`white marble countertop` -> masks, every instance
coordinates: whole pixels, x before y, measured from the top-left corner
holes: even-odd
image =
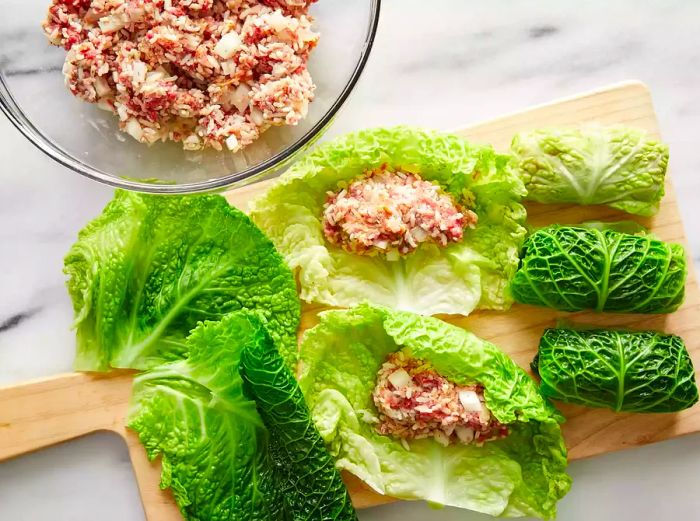
[[[672,170],[696,265],[700,259],[700,233],[693,224],[700,220],[700,156],[697,152],[700,108],[695,99],[700,82],[700,3],[683,0],[592,0],[580,3],[551,0],[530,2],[455,0],[385,0],[377,44],[361,84],[333,127],[329,135],[368,126],[404,123],[447,129],[625,79],[640,79],[651,87],[664,138],[671,144]],[[81,227],[101,209],[112,193],[111,189],[81,178],[40,154],[5,119],[0,117],[0,376],[0,385],[70,370],[74,341],[70,326],[72,315],[62,273],[62,258]],[[141,520],[143,515],[125,446],[113,436],[97,435],[0,465],[0,519],[18,521]],[[700,507],[700,435],[571,464],[574,489],[560,504],[560,520],[615,520],[698,519]],[[432,511],[421,505],[402,503],[361,512],[360,520],[467,520],[485,517],[454,510]],[[14,36],[0,34],[3,41]]]

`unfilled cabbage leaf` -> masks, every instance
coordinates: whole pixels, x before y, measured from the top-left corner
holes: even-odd
[[[555,399],[592,407],[604,407],[620,412],[674,412],[693,406],[698,400],[698,389],[695,382],[695,372],[692,361],[681,337],[651,331],[637,332],[606,330],[547,329],[541,339],[538,354],[533,363],[533,370],[539,373],[542,380],[540,390],[547,396]]]
[[[267,333],[258,324],[258,341],[249,343],[242,351],[240,372],[243,379],[245,392],[256,401],[258,411],[269,433],[269,449],[275,465],[275,471],[292,521],[356,521],[357,517],[345,485],[313,422],[298,383],[284,362]]]
[[[295,165],[265,194],[253,203],[251,217],[272,240],[292,268],[299,270],[302,300],[346,308],[367,300],[396,308],[424,314],[450,313],[466,315],[476,308],[505,309],[512,303],[506,288],[517,267],[519,251],[525,236],[524,221],[527,213],[519,202],[525,193],[523,185],[510,168],[509,158],[496,154],[490,147],[473,145],[456,136],[403,127],[362,131],[342,137],[317,149]],[[477,213],[479,221],[475,229],[465,231],[464,240],[443,249],[426,243],[404,258],[395,261],[349,253],[326,242],[322,228],[323,207],[328,191],[336,191],[341,183],[351,181],[367,170],[386,164],[401,167],[438,184],[458,202],[465,204]]]
[[[232,311],[243,309],[255,309],[265,317],[269,330],[288,360],[292,361],[296,352],[296,332],[300,317],[300,304],[293,275],[271,243],[244,214],[233,208],[220,196],[156,196],[117,191],[114,199],[107,205],[102,214],[83,229],[65,259],[65,272],[69,275],[68,288],[74,305],[77,336],[76,370],[105,371],[112,367],[145,369],[163,361],[182,358],[188,352],[183,340],[199,321],[217,319]]]
[[[559,427],[560,415],[539,393],[535,384],[524,371],[495,346],[466,331],[433,318],[362,304],[353,310],[321,312],[320,324],[305,333],[300,350],[301,377],[300,383],[315,422],[340,468],[353,473],[380,493],[404,499],[423,499],[436,504],[460,507],[499,516],[513,517],[531,515],[547,518],[554,518],[557,502],[569,490],[570,480],[566,473],[566,451]],[[378,416],[372,397],[378,371],[389,354],[405,348],[416,358],[428,360],[439,373],[458,384],[481,383],[485,388],[486,405],[501,423],[509,424],[511,433],[502,440],[487,442],[482,446],[457,444],[445,447],[430,439],[412,440],[408,451],[394,438],[378,434],[373,420]]]
[[[512,143],[512,151],[518,162],[518,170],[528,190],[528,199],[543,203],[605,204],[632,214],[651,216],[658,211],[660,201],[664,194],[664,182],[669,156],[668,146],[652,138],[642,129],[618,127],[591,127],[580,129],[543,129],[517,134]]]
[[[525,242],[521,265],[512,282],[511,292],[519,303],[539,305],[566,311],[590,309],[601,311],[639,313],[669,313],[675,311],[684,301],[686,270],[685,252],[681,245],[662,242],[649,236],[630,235],[609,229],[596,229],[583,227],[554,225],[537,230]]]
[[[161,456],[162,468],[161,488],[171,487],[182,514],[189,521],[354,521],[356,517],[340,475],[314,426],[300,390],[260,320],[249,312],[235,312],[216,322],[204,322],[194,330],[187,340],[189,355],[187,359],[160,365],[136,377],[128,426],[137,431],[150,459]]]

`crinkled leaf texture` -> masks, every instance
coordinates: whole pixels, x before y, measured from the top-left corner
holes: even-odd
[[[185,338],[200,320],[215,320],[234,310],[255,309],[265,317],[269,330],[291,363],[296,353],[296,332],[300,318],[300,304],[293,275],[268,238],[241,212],[231,207],[222,196],[156,196],[117,191],[114,199],[107,205],[102,214],[83,229],[65,259],[65,272],[69,276],[68,287],[74,305],[77,334],[76,370],[103,371],[112,367],[144,369],[164,361],[179,359],[186,355]]]
[[[533,364],[533,370],[539,372],[541,379],[540,392],[551,398],[585,406],[610,408],[618,412],[676,412],[690,407],[698,401],[698,391],[693,364],[682,339],[678,336],[649,331],[638,332],[606,330],[547,329],[541,339],[538,354]]]
[[[187,340],[189,355],[187,359],[160,365],[136,377],[128,427],[137,431],[150,459],[160,456],[162,464],[162,488],[171,487],[183,515],[189,521],[354,521],[356,517],[340,475],[314,426],[299,388],[258,316],[243,310],[226,316],[219,322],[204,322],[195,329]]]
[[[570,489],[570,479],[566,473],[566,451],[559,425],[562,417],[539,393],[535,384],[524,371],[495,346],[464,330],[436,319],[364,304],[350,310],[323,312],[318,326],[305,333],[300,352],[301,375],[300,384],[321,434],[337,460],[337,466],[356,475],[380,493],[403,499],[423,499],[436,504],[460,507],[499,516],[512,517],[532,515],[547,518],[555,517],[557,501]],[[484,385],[487,405],[497,419],[510,425],[511,433],[504,439],[486,443],[480,447],[473,445],[452,445],[446,448],[429,439],[411,441],[409,451],[396,439],[378,434],[374,422],[378,413],[371,397],[379,368],[389,354],[405,348],[415,357],[430,361],[439,373],[459,384],[480,383]]]
[[[312,420],[299,385],[279,354],[272,341],[267,337],[266,341],[251,343],[241,352],[241,372],[247,395],[255,399],[259,413],[269,432],[270,442],[269,448],[276,466],[276,472],[280,477],[283,496],[294,521],[348,521],[357,519],[347,490],[333,459],[325,447],[322,439]]]
[[[528,190],[528,199],[545,203],[605,204],[632,214],[651,216],[658,211],[660,201],[664,194],[664,183],[669,157],[668,146],[652,138],[642,129],[618,127],[593,127],[574,129],[543,129],[517,134],[512,143],[512,151],[518,162],[518,170]]]
[[[671,313],[683,303],[687,270],[684,250],[682,245],[662,242],[650,236],[631,235],[608,229],[594,229],[581,227],[552,225],[536,231],[525,242],[521,265],[512,282],[511,292],[519,303],[538,305],[566,311],[589,310],[636,313]]]
[[[476,308],[507,309],[512,300],[507,292],[508,283],[517,268],[518,256],[526,231],[523,225],[527,213],[519,201],[525,194],[524,186],[511,169],[509,158],[495,153],[491,147],[473,145],[456,136],[403,127],[362,131],[342,137],[317,149],[295,165],[265,194],[253,203],[251,217],[272,240],[293,269],[299,269],[302,300],[346,308],[367,300],[392,307],[424,314],[452,313],[466,315]],[[479,222],[474,230],[466,230],[463,241],[444,248],[425,244],[404,258],[388,262],[383,256],[371,257],[349,253],[326,242],[322,227],[323,206],[328,192],[338,190],[339,186],[384,163],[418,173],[424,178],[438,184],[459,202],[468,204],[478,215]]]

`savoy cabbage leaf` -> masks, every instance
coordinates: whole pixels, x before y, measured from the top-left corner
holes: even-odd
[[[158,196],[119,191],[100,215],[83,229],[65,259],[65,272],[69,276],[68,287],[74,305],[77,336],[76,370],[105,371],[112,367],[144,369],[164,361],[182,359],[187,353],[184,339],[200,320],[217,320],[233,310],[256,309],[266,320],[270,332],[289,361],[293,361],[296,351],[296,332],[300,317],[300,304],[293,275],[271,243],[243,213],[230,206],[223,197],[214,195],[180,196]]]
[[[685,253],[682,245],[662,242],[651,237],[621,233],[614,230],[554,225],[537,230],[526,240],[520,268],[513,279],[511,290],[516,302],[543,306],[566,311],[575,311],[589,309],[600,311],[639,313],[671,313],[683,303],[685,293],[686,265]]]
[[[610,408],[618,412],[674,412],[690,407],[698,401],[698,389],[695,382],[695,372],[692,361],[681,337],[651,331],[635,332],[608,330],[547,329],[541,339],[538,354],[532,365],[541,378],[541,392],[550,398],[586,406]]]
[[[570,479],[566,473],[566,450],[559,425],[563,418],[541,394],[530,377],[497,347],[462,329],[435,318],[364,304],[352,309],[321,312],[319,324],[305,333],[300,350],[301,377],[299,382],[318,428],[340,468],[353,473],[379,493],[407,500],[425,499],[436,505],[447,505],[505,517],[530,516],[554,518],[558,501],[570,488]],[[378,413],[372,398],[378,372],[388,355],[403,349],[408,349],[413,357],[429,361],[439,373],[458,384],[480,383],[484,386],[486,403],[492,414],[501,422],[509,425],[510,433],[503,439],[478,445],[455,444],[445,447],[430,439],[411,440],[409,450],[396,438],[379,434],[375,423]]]
[[[525,194],[524,186],[512,170],[510,157],[495,153],[491,147],[472,144],[457,136],[406,127],[366,130],[341,137],[318,148],[294,165],[261,197],[252,203],[251,218],[273,241],[292,269],[298,270],[302,300],[338,307],[347,307],[368,301],[426,315],[444,313],[467,315],[475,309],[508,309],[513,301],[506,289],[518,265],[518,254],[526,234],[524,224],[526,213],[520,201]],[[431,244],[424,244],[410,254],[389,262],[384,256],[358,255],[329,244],[323,233],[323,207],[327,194],[362,175],[364,171],[378,167],[384,164],[418,173],[423,179],[437,184],[458,202],[467,206],[479,216],[476,228],[465,230],[464,239],[443,249]]]
[[[182,514],[189,521],[354,521],[356,517],[340,475],[313,424],[300,390],[261,321],[255,314],[243,311],[229,314],[220,321],[201,323],[186,340],[189,355],[186,359],[159,365],[136,377],[127,426],[138,433],[150,459],[161,458],[162,469],[161,488],[171,487]]]
[[[279,475],[283,494],[294,521],[348,521],[357,519],[347,490],[333,459],[325,448],[323,440],[314,425],[299,385],[279,354],[272,341],[267,337],[261,341],[248,344],[242,352],[240,372],[244,382],[246,393],[256,401],[258,411],[269,432],[269,447]]]
[[[603,204],[634,214],[650,216],[658,211],[660,201],[664,194],[664,182],[669,156],[668,147],[640,129],[620,127],[593,127],[574,129],[544,129],[520,133],[514,137],[511,148],[518,163],[518,171],[528,190],[528,199],[543,203]]]

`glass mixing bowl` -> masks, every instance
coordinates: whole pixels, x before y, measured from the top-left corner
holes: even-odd
[[[4,15],[0,27],[0,108],[17,128],[39,149],[66,167],[85,176],[120,188],[157,193],[178,193],[211,191],[272,176],[320,137],[356,85],[369,55],[377,28],[381,0],[320,0],[311,7],[315,29],[321,33],[321,38],[309,61],[309,69],[317,87],[315,100],[311,103],[308,115],[298,126],[275,127],[265,132],[257,142],[237,153],[213,151],[183,151],[181,145],[174,143],[158,143],[150,147],[140,143],[118,130],[116,116],[74,97],[65,87],[61,70],[66,54],[65,50],[49,45],[40,26],[51,0],[3,0]]]

